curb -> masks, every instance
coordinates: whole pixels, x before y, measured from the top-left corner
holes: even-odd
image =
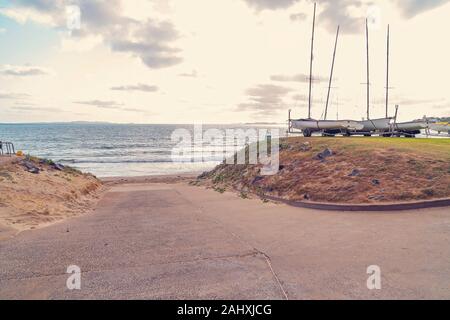
[[[450,205],[450,199],[444,199],[416,202],[389,204],[353,204],[345,205],[347,204],[327,203],[307,202],[288,200],[270,196],[265,196],[266,199],[286,204],[291,206],[312,209],[331,211],[357,211],[370,212],[401,211],[417,209],[446,207]]]

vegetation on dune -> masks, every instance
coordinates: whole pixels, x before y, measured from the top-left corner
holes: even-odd
[[[236,190],[242,194],[253,193],[263,198],[268,195],[294,200],[340,203],[364,203],[412,201],[450,197],[450,139],[367,138],[363,137],[341,138],[329,138],[321,137],[313,138],[293,137],[280,139],[280,169],[277,174],[269,176],[260,175],[261,165],[244,164],[240,165],[221,164],[211,171],[203,174],[199,177],[197,184],[210,186],[217,190]],[[329,150],[332,154],[325,157],[316,157],[325,150]]]

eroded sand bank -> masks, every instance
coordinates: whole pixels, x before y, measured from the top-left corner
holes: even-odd
[[[100,197],[102,190],[102,182],[92,175],[82,173],[71,168],[57,167],[51,162],[35,158],[27,159],[23,157],[0,157],[0,229],[4,231],[21,231],[43,227],[67,218],[82,215],[90,210]]]

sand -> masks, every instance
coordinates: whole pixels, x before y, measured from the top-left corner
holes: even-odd
[[[81,173],[75,170],[67,169],[60,171],[45,163],[35,163],[41,169],[39,174],[28,173],[26,169],[20,162],[24,159],[19,157],[0,157],[0,231],[11,233],[31,229],[40,228],[68,218],[86,214],[91,210],[102,194],[102,183],[92,175]]]

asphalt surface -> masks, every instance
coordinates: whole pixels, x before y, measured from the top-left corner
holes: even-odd
[[[400,212],[368,213],[325,212],[239,198],[236,194],[217,192],[183,184],[167,184],[147,183],[116,185],[102,199],[93,213],[65,221],[46,228],[24,232],[14,237],[0,240],[0,298],[7,299],[267,299],[435,299],[450,299],[450,213],[447,207]],[[69,276],[66,272],[69,265],[79,266],[81,270],[81,290],[69,290],[65,284]],[[378,265],[381,270],[381,290],[367,289],[367,268],[371,265]]]

